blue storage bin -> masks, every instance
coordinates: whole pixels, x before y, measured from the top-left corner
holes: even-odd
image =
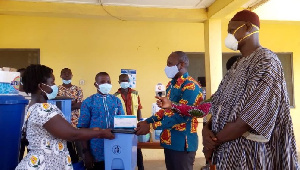
[[[55,99],[49,100],[47,102],[57,106],[62,112],[64,115],[66,119],[70,124],[71,120],[71,106],[72,98],[66,97],[56,97]]]
[[[21,131],[24,121],[25,108],[28,102],[23,96],[19,95],[0,95],[0,134],[1,138],[0,139],[0,152],[1,150],[0,169],[3,170],[13,170],[18,165],[19,151],[20,145]]]
[[[115,133],[115,139],[112,140],[104,139],[104,145],[105,165],[105,170],[135,170],[135,168],[137,164],[137,137],[135,134]]]
[[[138,142],[149,142],[150,140],[150,133],[149,133],[145,135],[142,135],[138,136]]]

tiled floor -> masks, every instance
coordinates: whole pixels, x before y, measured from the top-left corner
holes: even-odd
[[[149,161],[144,161],[144,166],[145,170],[166,170],[164,160],[153,160]],[[205,158],[196,158],[194,168],[192,169],[196,170],[200,170],[201,167],[205,165]],[[298,153],[298,160],[300,164],[300,153]],[[137,168],[135,169],[137,170]]]
[[[145,170],[166,170],[164,160],[147,160],[149,161],[144,161],[144,166]],[[200,170],[201,167],[205,165],[205,159],[203,158],[196,158],[194,168],[194,170]],[[135,169],[137,170],[137,168]]]

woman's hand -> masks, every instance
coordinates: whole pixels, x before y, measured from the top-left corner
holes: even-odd
[[[157,101],[157,105],[161,108],[166,109],[171,109],[172,107],[172,102],[166,97],[156,97],[158,96],[154,97],[158,99]]]
[[[110,139],[114,139],[115,137],[116,136],[112,133],[111,129],[103,129],[101,130],[102,132],[101,138]]]
[[[92,130],[99,131],[99,137],[98,138],[113,139],[116,137],[114,135],[111,131],[111,129],[102,129],[98,127],[94,127],[93,129],[92,127]]]

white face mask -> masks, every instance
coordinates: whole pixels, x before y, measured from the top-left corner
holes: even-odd
[[[120,84],[121,88],[126,89],[130,86],[129,82],[121,82]]]
[[[98,85],[97,83],[98,87],[99,87],[98,90],[103,94],[109,94],[110,90],[111,92],[112,85],[107,83],[103,84]]]
[[[71,78],[70,80],[66,80],[62,79],[63,84],[70,84],[71,82]]]
[[[239,41],[235,38],[234,34],[241,28],[246,24],[244,24],[240,26],[235,30],[234,29],[233,34],[229,33],[228,34],[226,38],[225,39],[225,46],[230,49],[236,51],[238,50],[238,43],[245,39],[246,38],[254,34],[259,32],[259,27],[256,27],[258,26],[252,24],[253,27],[257,28],[257,31],[255,31],[245,36],[241,39]]]
[[[166,66],[165,69],[165,73],[167,77],[171,79],[175,77],[175,76],[179,71],[177,65],[176,65],[169,67],[170,66]]]
[[[233,34],[228,33],[227,37],[225,39],[225,46],[230,49],[236,51],[237,51],[238,47],[238,41]]]

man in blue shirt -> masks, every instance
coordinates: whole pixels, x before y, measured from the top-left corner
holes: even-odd
[[[160,141],[161,145],[164,149],[166,166],[167,170],[193,170],[193,166],[197,149],[198,149],[198,139],[197,130],[198,122],[195,117],[182,116],[170,109],[161,109],[153,116],[139,123],[137,129],[137,134],[142,135],[148,133],[150,128],[150,123],[152,123],[155,128],[159,130],[163,130],[160,136]],[[202,91],[199,83],[190,76],[188,74],[187,70],[189,63],[187,55],[181,51],[177,51],[170,54],[167,61],[167,65],[165,69],[165,72],[168,78],[173,79],[168,84],[166,90],[166,95],[171,101],[176,103],[196,106],[203,100]]]
[[[78,123],[77,128],[100,128],[102,129],[113,128],[114,120],[114,115],[124,115],[124,111],[120,99],[119,99],[113,95],[109,94],[112,87],[109,75],[105,72],[101,72],[96,75],[94,84],[97,89],[97,93],[89,97],[82,102],[81,108],[81,112]],[[88,170],[105,170],[104,159],[104,143],[103,139],[92,139],[89,141],[83,141],[82,144],[83,150],[82,150],[84,157],[84,161],[85,165]]]

